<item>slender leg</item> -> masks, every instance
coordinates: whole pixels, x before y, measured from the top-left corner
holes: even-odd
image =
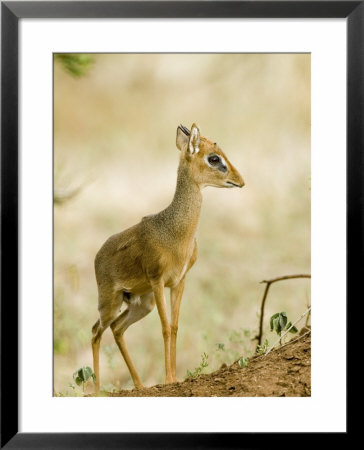
[[[96,376],[95,387],[95,392],[98,392],[100,389],[100,381],[99,358],[99,353],[101,338],[104,330],[101,325],[99,319],[94,325],[92,329],[93,336],[91,341],[92,345],[93,360],[93,364],[94,372]]]
[[[116,342],[128,368],[134,384],[135,388],[142,388],[143,386],[139,376],[133,363],[128,352],[123,335],[126,329],[129,326],[128,321],[131,315],[129,307],[111,324],[111,328]]]
[[[141,380],[131,359],[123,336],[127,328],[134,323],[146,316],[154,307],[155,303],[153,293],[151,293],[141,297],[141,304],[135,304],[131,303],[128,308],[110,325],[116,342],[128,368],[132,378],[135,388],[143,388]]]
[[[140,389],[143,388],[143,385],[138,374],[134,365],[131,359],[125,343],[125,340],[123,334],[118,335],[118,334],[114,332],[114,334],[115,340],[118,346],[131,375],[134,385],[136,389]]]
[[[185,281],[184,277],[177,286],[171,288],[171,347],[170,351],[171,357],[171,368],[173,381],[175,382],[177,381],[176,374],[176,345],[178,326],[178,322],[180,306],[181,301],[184,288]]]
[[[92,328],[92,338],[91,342],[92,346],[94,372],[96,376],[95,387],[95,392],[100,391],[100,381],[99,358],[99,353],[102,334],[110,325],[117,315],[122,303],[122,299],[119,294],[115,296],[109,289],[101,289],[99,285],[99,295],[98,299],[99,303],[98,307],[99,311],[100,317]]]
[[[165,384],[173,382],[173,379],[171,370],[170,347],[171,328],[168,320],[164,292],[164,286],[161,280],[157,283],[154,283],[152,286],[159,315],[160,317],[162,328],[162,332],[164,341],[165,359],[165,371],[166,375]]]

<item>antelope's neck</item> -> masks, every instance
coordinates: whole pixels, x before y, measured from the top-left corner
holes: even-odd
[[[178,169],[177,184],[175,193],[172,201],[165,211],[165,217],[168,222],[168,227],[172,230],[174,235],[184,239],[192,239],[195,235],[199,219],[202,201],[202,195],[199,186],[193,179],[187,167],[180,165]]]

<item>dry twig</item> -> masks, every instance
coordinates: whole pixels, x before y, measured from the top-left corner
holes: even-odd
[[[264,309],[265,307],[266,300],[270,286],[274,283],[279,281],[298,278],[311,278],[311,275],[307,274],[301,274],[297,275],[288,275],[268,280],[264,280],[260,282],[262,283],[266,283],[266,285],[261,304],[260,319],[259,328],[259,332],[257,336],[254,338],[258,341],[257,348],[261,344],[263,332]]]

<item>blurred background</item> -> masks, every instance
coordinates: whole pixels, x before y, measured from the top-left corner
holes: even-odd
[[[199,252],[198,260],[188,274],[180,314],[177,354],[177,377],[181,380],[200,363],[203,352],[208,356],[207,373],[216,369],[224,362],[229,363],[255,350],[261,300],[265,286],[260,281],[279,276],[310,272],[310,54],[98,54],[94,55],[55,55],[54,68],[54,391],[63,395],[75,395],[72,373],[81,366],[92,366],[91,327],[97,319],[97,289],[93,267],[95,254],[108,237],[138,222],[142,216],[160,211],[170,203],[175,189],[179,152],[175,145],[176,128],[181,123],[188,127],[194,122],[199,124],[202,135],[216,141],[242,175],[246,184],[243,189],[205,189],[197,240]],[[125,338],[133,360],[145,386],[164,382],[163,340],[156,307],[148,316],[128,329]],[[286,311],[290,321],[298,318],[310,302],[310,282],[307,278],[278,282],[271,287],[265,311],[264,336],[272,344],[276,337],[269,330],[269,317],[276,312]],[[132,387],[129,373],[110,332],[106,330],[101,343],[101,386],[108,390]]]

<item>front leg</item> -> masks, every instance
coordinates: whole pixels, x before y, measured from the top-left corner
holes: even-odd
[[[176,345],[178,326],[179,313],[180,309],[180,305],[184,289],[185,281],[185,275],[180,282],[175,287],[171,288],[171,366],[173,381],[175,382],[177,381],[176,374]],[[195,238],[193,251],[189,262],[186,272],[187,273],[196,261],[197,257],[197,244]]]
[[[180,304],[182,297],[183,292],[184,288],[185,281],[184,277],[180,282],[180,283],[171,289],[171,368],[173,380],[175,382],[177,381],[176,374],[176,345],[178,326],[178,320],[179,316]]]
[[[171,345],[171,328],[168,320],[164,292],[164,285],[162,281],[160,281],[153,283],[152,287],[157,307],[161,322],[162,328],[162,332],[164,341],[165,359],[165,368],[166,378],[165,380],[166,384],[173,382],[172,372],[171,371],[171,361],[170,357]]]

